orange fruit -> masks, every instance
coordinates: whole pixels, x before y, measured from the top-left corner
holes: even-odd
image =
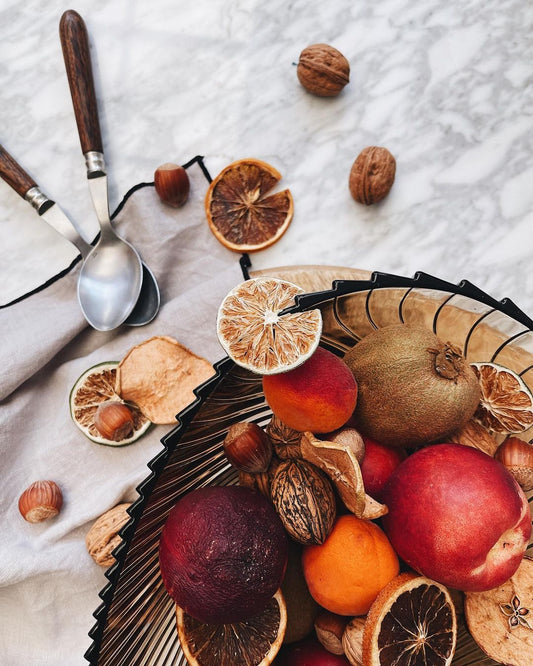
[[[261,277],[245,281],[230,291],[220,306],[217,319],[217,331],[220,342],[228,355],[237,364],[259,374],[271,374],[284,372],[298,366],[311,356],[318,346],[322,329],[322,320],[321,313],[318,309],[279,316],[281,311],[293,305],[295,295],[303,293],[303,289],[289,282],[275,278]]]
[[[212,232],[221,243],[231,250],[244,253],[258,251],[275,243],[287,229],[293,217],[293,199],[289,190],[268,194],[281,178],[281,174],[274,168],[265,162],[250,158],[237,161],[224,168],[211,183],[206,194],[205,205],[207,219]]]
[[[485,362],[470,364],[478,378],[481,389],[481,402],[473,417],[488,429],[498,433],[515,433],[522,432],[533,425],[533,395],[523,379],[511,370],[495,363]]]
[[[336,614],[354,616],[366,614],[382,588],[399,574],[399,564],[397,556],[382,529],[371,521],[349,514],[338,517],[325,543],[319,545],[313,545],[305,547],[302,558],[304,574],[310,593],[319,605]]]
[[[448,590],[442,585],[428,578],[410,573],[404,573],[391,580],[380,592],[371,607],[364,626],[363,641],[363,662],[368,666],[389,666],[393,664],[427,664],[433,666],[447,666],[452,663],[455,650],[457,634],[457,622],[454,604]]]
[[[287,624],[286,604],[282,593],[278,590],[265,609],[257,615],[233,624],[204,624],[184,612],[180,607],[176,605],[176,612],[179,641],[189,666],[217,666],[227,664],[233,666],[267,666],[272,663],[282,644]]]

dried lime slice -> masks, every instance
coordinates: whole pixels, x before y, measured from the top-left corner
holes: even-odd
[[[294,297],[305,292],[301,288],[289,282],[275,278],[261,277],[245,281],[230,291],[220,306],[217,319],[217,331],[219,339],[226,352],[235,363],[256,373],[265,375],[285,372],[300,365],[312,355],[318,346],[322,329],[322,318],[320,310],[316,309],[280,316],[280,312],[294,304]]]
[[[91,367],[78,378],[70,393],[69,400],[71,417],[80,430],[91,440],[95,443],[112,446],[122,446],[133,443],[145,433],[151,425],[151,421],[146,418],[134,404],[127,403],[133,415],[133,435],[119,441],[114,441],[101,436],[94,423],[94,417],[99,404],[111,400],[124,402],[115,390],[116,370],[119,362],[105,362]]]

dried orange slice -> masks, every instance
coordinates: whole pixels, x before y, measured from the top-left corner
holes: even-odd
[[[523,380],[513,371],[495,363],[482,362],[470,364],[479,379],[482,395],[480,404],[474,416],[477,421],[494,432],[501,433],[515,433],[522,432],[533,425],[533,395]]]
[[[131,403],[127,403],[133,415],[133,433],[128,437],[119,441],[113,441],[102,436],[97,429],[94,422],[94,417],[99,405],[107,400],[125,402],[115,390],[116,373],[119,362],[105,362],[91,367],[78,378],[70,392],[69,401],[71,417],[80,430],[91,440],[96,443],[112,446],[122,446],[132,443],[141,437],[151,425],[151,421],[143,415],[137,405]]]
[[[217,331],[219,339],[228,356],[237,364],[259,374],[274,374],[287,371],[298,366],[311,356],[318,346],[322,329],[322,317],[319,309],[296,313],[279,315],[281,311],[294,304],[294,296],[303,293],[303,289],[289,282],[269,277],[261,277],[248,280],[231,290],[222,302],[218,312],[217,323]]]
[[[369,666],[388,666],[392,664],[424,664],[430,666],[447,666],[452,663],[457,639],[457,622],[454,604],[449,592],[444,586],[428,578],[409,573],[403,573],[395,578],[381,590],[369,611],[363,632],[363,663]]]
[[[262,613],[237,623],[217,625],[202,623],[185,613],[180,607],[176,606],[176,610],[179,641],[189,666],[219,666],[227,663],[233,666],[267,666],[272,663],[282,644],[287,624],[286,604],[282,594],[279,590]]]
[[[288,228],[293,216],[293,199],[289,190],[268,194],[281,178],[281,174],[274,168],[265,162],[251,158],[237,161],[224,168],[211,183],[206,194],[205,207],[208,223],[215,237],[229,249],[239,252],[254,252],[265,248],[276,242]]]

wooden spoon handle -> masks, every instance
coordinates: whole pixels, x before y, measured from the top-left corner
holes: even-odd
[[[59,30],[63,54],[82,150],[84,154],[91,151],[103,153],[103,149],[90,55],[88,36],[86,26],[81,16],[75,10],[66,10],[61,17]]]
[[[35,182],[7,151],[0,144],[0,177],[18,194],[23,198],[30,189],[37,186]]]

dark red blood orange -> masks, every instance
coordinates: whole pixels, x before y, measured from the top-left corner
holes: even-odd
[[[213,486],[192,491],[179,500],[169,514],[161,535],[159,554],[160,569],[165,587],[173,599],[185,612],[203,623],[218,624],[236,623],[262,611],[281,585],[287,562],[287,538],[281,522],[269,500],[249,488],[234,486]]]

